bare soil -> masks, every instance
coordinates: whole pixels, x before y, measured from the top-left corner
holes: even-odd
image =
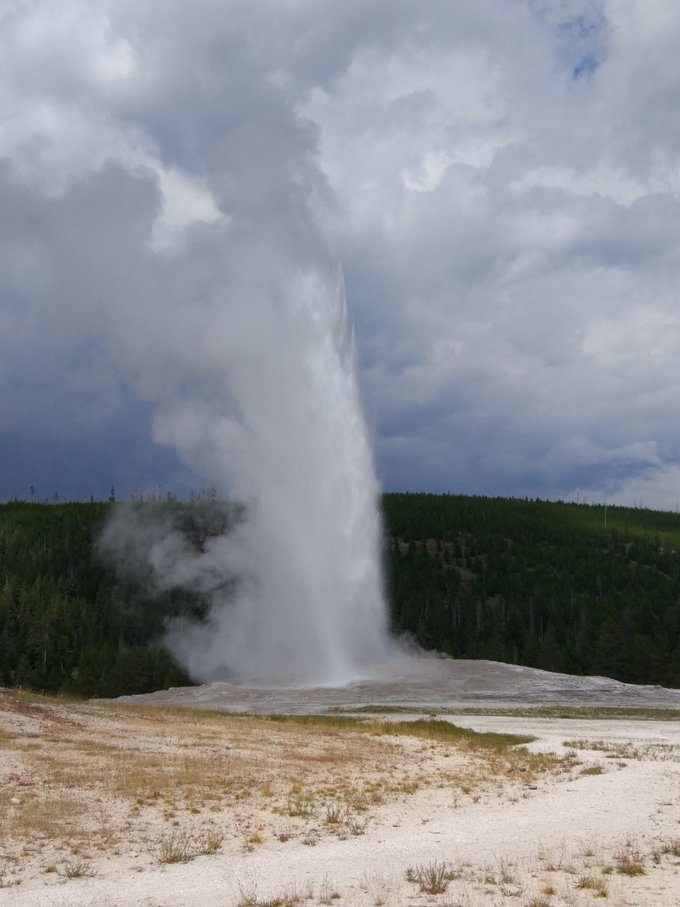
[[[143,905],[147,907],[293,905],[518,905],[536,907],[606,903],[612,905],[675,905],[680,903],[680,709],[677,691],[631,687],[601,678],[571,678],[486,662],[431,662],[426,669],[338,690],[245,690],[223,683],[112,702],[71,702],[0,690],[0,905]],[[501,738],[442,737],[440,720],[482,732],[531,735],[534,741],[516,746]],[[332,717],[324,723],[277,719],[272,713],[323,713]],[[363,722],[356,727],[338,717],[351,711]]]

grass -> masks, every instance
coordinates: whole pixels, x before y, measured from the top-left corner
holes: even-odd
[[[4,828],[10,827],[18,837],[30,840],[50,840],[55,837],[68,833],[79,826],[87,810],[86,806],[77,795],[67,792],[58,795],[40,793],[31,793],[22,800],[21,804],[13,808],[4,818]]]
[[[8,888],[20,884],[20,880],[16,876],[12,875],[8,867],[4,865],[0,864],[0,889]]]
[[[667,855],[676,857],[680,857],[680,839],[675,838],[667,841],[662,844],[661,849],[661,853]]]
[[[618,759],[639,760],[646,759],[656,761],[680,761],[680,750],[677,745],[655,743],[636,746],[631,743],[623,743],[601,739],[576,739],[564,741],[564,746],[576,750],[583,750],[605,753],[607,758]]]
[[[622,854],[616,858],[615,868],[618,873],[632,877],[646,874],[646,870],[641,860],[628,854]]]
[[[76,879],[93,877],[95,872],[92,866],[84,861],[79,860],[73,861],[64,861],[60,870],[58,869],[59,874],[68,879]]]
[[[407,868],[406,875],[407,881],[417,884],[421,892],[433,895],[444,893],[447,889],[450,882],[460,876],[460,871],[456,869],[449,863],[435,861],[426,865],[419,865],[413,868]]]
[[[250,798],[254,798],[254,824],[279,841],[294,838],[316,843],[321,832],[346,837],[364,834],[373,809],[391,799],[414,795],[428,787],[438,787],[472,799],[507,780],[523,784],[540,772],[561,771],[567,763],[557,758],[533,755],[521,746],[533,738],[509,734],[482,734],[436,719],[388,722],[342,715],[302,717],[247,716],[174,707],[153,707],[116,703],[85,703],[12,691],[2,701],[3,709],[12,716],[17,728],[0,734],[0,754],[5,746],[16,752],[17,739],[32,744],[21,749],[22,770],[31,781],[19,804],[10,806],[0,826],[0,847],[54,844],[53,860],[72,859],[72,846],[108,853],[149,845],[148,824],[161,818],[170,831],[157,847],[159,861],[167,862],[219,851],[228,828],[226,816]],[[0,796],[9,802],[18,788],[10,777],[0,787]],[[212,842],[205,836],[208,816],[214,829]],[[442,752],[450,757],[444,768],[438,759]],[[247,840],[253,828],[243,830],[241,840]],[[287,816],[293,824],[282,826]]]
[[[435,718],[391,722],[334,714],[328,715],[271,715],[266,719],[274,726],[291,726],[308,730],[319,730],[330,736],[348,733],[377,739],[406,737],[431,743],[454,747],[459,754],[481,758],[486,763],[464,781],[451,772],[449,779],[454,785],[458,783],[469,788],[480,786],[482,776],[531,781],[536,775],[548,772],[565,771],[572,767],[576,758],[532,753],[523,746],[535,740],[534,736],[488,732],[478,732]],[[414,793],[422,787],[430,785],[431,779],[422,774],[418,777],[410,777],[385,784],[384,792]],[[372,790],[372,797],[376,798],[376,791]]]
[[[314,815],[314,800],[312,794],[297,793],[289,799],[287,806],[286,812],[288,816],[295,817],[309,818]]]
[[[603,720],[632,719],[644,721],[658,720],[663,721],[680,721],[680,710],[662,707],[595,706],[546,705],[511,707],[500,705],[492,708],[467,706],[454,709],[444,708],[437,709],[434,715],[452,714],[457,715],[571,719],[580,720]],[[411,713],[413,709],[407,707],[369,705],[358,708],[340,707],[332,709],[333,713],[373,714]]]
[[[191,841],[189,835],[185,832],[174,830],[173,832],[162,838],[158,845],[157,852],[157,859],[160,864],[174,864],[187,862],[193,859],[194,855],[191,846]]]
[[[575,887],[581,890],[588,890],[593,891],[596,897],[604,898],[608,897],[608,887],[605,881],[597,878],[591,875],[583,875],[578,880]]]
[[[286,893],[267,900],[261,900],[252,894],[243,894],[241,898],[237,903],[237,907],[297,907],[303,900],[301,896],[296,893]]]
[[[337,825],[341,823],[345,812],[342,807],[336,804],[333,804],[326,807],[326,811],[324,821],[326,825]]]
[[[296,716],[282,715],[269,715],[269,720],[276,723],[294,724],[298,726],[323,728],[327,731],[351,731],[379,736],[406,736],[458,745],[472,751],[491,750],[496,752],[506,750],[511,747],[533,742],[536,738],[530,735],[521,735],[487,732],[479,732],[458,726],[447,721],[436,719],[420,719],[399,722],[373,721],[348,716],[332,715],[327,716],[315,715]]]
[[[375,828],[375,810],[381,803],[413,797],[426,790],[464,804],[520,792],[538,773],[576,773],[576,753],[567,758],[534,754],[523,746],[534,738],[525,735],[477,733],[438,718],[386,721],[371,716],[241,716],[184,709],[74,703],[65,708],[62,701],[30,696],[14,716],[18,729],[22,720],[41,723],[40,744],[17,750],[16,741],[30,737],[22,732],[0,735],[0,756],[5,745],[20,753],[21,772],[0,783],[0,802],[22,799],[7,810],[0,828],[0,849],[18,854],[25,844],[50,845],[41,861],[66,878],[80,878],[92,865],[89,856],[95,851],[108,854],[147,847],[161,863],[181,862],[220,851],[226,834],[232,847],[295,840],[295,845],[313,846],[331,835],[344,840]],[[447,862],[410,867],[408,879],[426,895],[445,892],[458,870]],[[629,845],[610,858],[612,871],[627,875],[637,861],[645,872],[642,856]],[[494,875],[497,894],[527,901],[503,867]],[[567,889],[594,872],[590,862],[577,864],[579,869],[555,868],[570,877],[553,877]],[[289,893],[267,901],[249,900],[258,907],[283,907],[301,902],[299,896]],[[680,837],[658,845],[659,856],[680,857]],[[19,867],[6,870],[0,884],[14,884],[24,871],[24,856]],[[149,827],[161,819],[169,833],[150,835]],[[66,876],[67,863],[76,868],[74,875]],[[547,885],[540,897],[549,899]],[[337,900],[328,887],[328,900]],[[39,858],[27,856],[26,865]]]
[[[196,851],[198,855],[212,855],[218,852],[221,848],[225,836],[220,832],[214,829],[209,829],[198,836],[196,847]]]
[[[365,832],[368,824],[368,820],[361,820],[348,816],[345,820],[344,825],[349,833],[354,836],[362,836]]]

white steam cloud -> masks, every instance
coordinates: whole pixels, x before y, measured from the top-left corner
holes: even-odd
[[[344,683],[368,671],[388,653],[387,634],[381,571],[381,530],[377,509],[378,488],[357,385],[353,342],[348,333],[342,286],[332,287],[317,274],[307,273],[271,298],[258,298],[265,329],[250,335],[240,356],[223,360],[231,394],[195,403],[180,398],[167,407],[157,429],[166,441],[175,444],[190,459],[194,451],[206,452],[222,470],[222,482],[245,506],[245,517],[196,548],[167,516],[126,507],[117,511],[102,537],[102,550],[130,574],[160,589],[183,588],[205,595],[211,604],[206,623],[176,625],[167,638],[169,646],[195,679],[235,678],[240,681],[268,680],[278,683]]]
[[[211,606],[205,623],[179,623],[169,633],[167,644],[195,679],[305,684],[342,684],[371,672],[389,653],[381,570],[381,529],[377,506],[378,490],[356,376],[354,345],[349,331],[343,291],[317,269],[281,285],[272,296],[263,293],[254,297],[261,325],[250,325],[239,355],[226,355],[216,375],[231,392],[195,401],[180,398],[169,402],[157,426],[159,436],[178,447],[188,459],[206,453],[221,472],[221,484],[245,505],[245,517],[197,549],[170,520],[128,507],[118,510],[102,537],[102,550],[128,572],[160,589],[181,587],[205,595]]]
[[[124,512],[109,528],[103,548],[131,558],[133,569],[161,589],[180,585],[207,596],[210,608],[205,626],[174,628],[168,643],[196,680],[229,675],[243,681],[271,678],[281,682],[343,682],[363,672],[388,649],[380,560],[381,529],[376,507],[378,488],[358,389],[354,347],[335,252],[327,246],[321,215],[333,202],[320,166],[317,129],[294,104],[288,79],[273,67],[290,49],[268,18],[275,4],[231,5],[210,30],[178,3],[164,36],[136,8],[99,1],[92,6],[69,5],[71,26],[99,35],[98,52],[52,58],[47,5],[19,5],[9,23],[22,47],[33,34],[38,62],[52,79],[53,116],[40,118],[39,95],[16,107],[15,145],[28,149],[0,169],[1,207],[18,213],[13,225],[16,241],[29,251],[42,284],[24,291],[22,316],[43,324],[46,363],[76,361],[83,386],[115,384],[115,375],[149,408],[154,442],[173,448],[198,482],[214,486],[220,498],[243,503],[247,517],[225,537],[214,538],[199,551],[185,546],[172,525],[140,526]],[[80,86],[78,113],[82,141],[67,144],[69,110],[72,85]]]

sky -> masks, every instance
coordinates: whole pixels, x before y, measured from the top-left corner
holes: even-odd
[[[680,56],[680,12],[676,0],[288,0],[59,0],[4,0],[0,16],[0,498],[83,499],[161,489],[182,495],[220,482],[212,451],[214,414],[239,405],[229,381],[259,380],[268,352],[297,348],[276,308],[305,274],[341,272],[353,321],[363,402],[381,488],[590,501],[674,510],[680,505]],[[296,392],[272,380],[272,399]],[[228,458],[230,437],[221,436],[219,454]]]

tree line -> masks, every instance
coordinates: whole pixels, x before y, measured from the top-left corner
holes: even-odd
[[[647,510],[528,500],[443,495],[387,494],[383,500],[386,528],[386,571],[394,632],[409,632],[423,648],[441,650],[457,657],[485,658],[575,674],[601,674],[624,681],[680,687],[680,514]]]
[[[409,634],[421,647],[467,658],[485,658],[579,674],[602,674],[625,681],[680,686],[680,515],[656,511],[532,500],[420,494],[383,495],[385,577],[392,628],[396,634]],[[188,592],[173,590],[155,594],[136,581],[121,578],[100,559],[96,542],[114,504],[107,502],[38,504],[12,501],[0,506],[0,685],[100,696],[140,692],[192,682],[161,644],[166,621],[182,615],[201,620],[206,604]],[[213,497],[184,504],[170,499],[152,506],[173,510],[173,518],[194,546],[200,547],[209,535],[226,529]]]
[[[110,696],[154,690],[191,681],[157,641],[161,638],[165,620],[176,615],[193,613],[200,617],[202,605],[185,593],[170,592],[153,596],[139,584],[123,581],[98,558],[96,541],[112,507],[111,503],[65,504],[50,505],[16,502],[0,505],[0,685],[23,686],[39,690],[101,696]]]

